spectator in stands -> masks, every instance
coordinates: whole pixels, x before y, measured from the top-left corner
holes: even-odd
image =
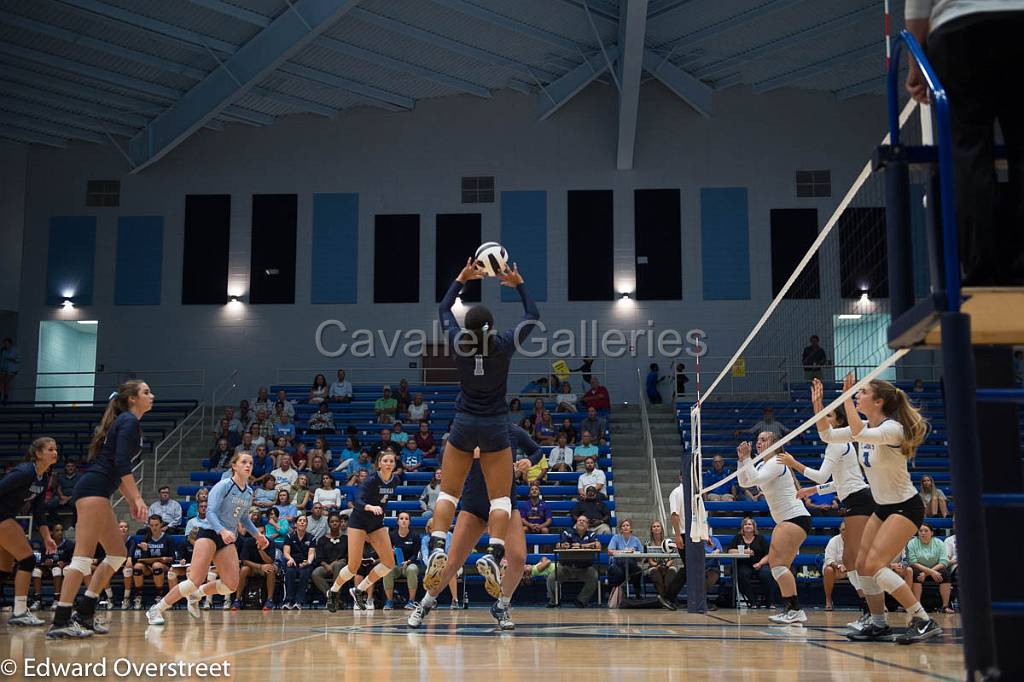
[[[545,411],[540,422],[534,424],[534,438],[541,446],[550,446],[555,444],[556,430],[554,427],[550,413]]]
[[[348,436],[345,440],[345,444],[338,456],[338,464],[333,471],[345,474],[346,479],[354,475],[355,469],[355,462],[359,459],[360,453],[360,447],[358,439],[354,436]]]
[[[35,567],[31,573],[35,597],[30,601],[29,610],[34,611],[42,608],[42,578],[47,575],[52,581],[55,599],[59,595],[63,580],[63,567],[70,562],[73,551],[73,542],[66,540],[64,536],[62,523],[55,523],[50,528],[50,533],[56,549],[52,552],[47,552],[44,542],[40,539],[36,539],[31,542],[33,554],[39,557]]]
[[[685,372],[685,364],[677,361],[675,364],[675,389],[677,397],[681,397],[685,396],[686,390],[686,384],[690,381]]]
[[[679,561],[674,558],[657,558],[651,557],[646,560],[646,564],[643,569],[644,574],[654,585],[659,599],[665,607],[674,610],[675,606],[674,602],[676,595],[671,592],[679,592],[673,587],[679,566]],[[649,532],[649,539],[645,547],[646,553],[676,551],[675,542],[667,543],[664,529],[660,521],[655,520],[651,524]]]
[[[254,436],[254,444],[259,445],[259,440],[263,439],[265,444],[266,439],[272,439],[274,432],[274,422],[268,416],[271,410],[258,409],[257,416],[252,428],[256,429]]]
[[[754,485],[753,487],[741,489],[744,501],[751,502],[755,502],[764,501],[765,498],[762,490]]]
[[[185,525],[184,530],[184,534],[187,536],[191,534],[194,529],[198,529],[199,521],[206,519],[206,514],[208,506],[208,500],[203,501],[198,503],[197,516],[189,519]]]
[[[401,469],[406,473],[419,471],[423,464],[423,452],[417,448],[414,440],[408,440],[401,452]]]
[[[547,556],[541,556],[537,564],[532,565],[528,564],[524,564],[524,574],[522,582],[528,584],[536,577],[544,577],[546,581],[548,576],[553,574],[555,569],[554,563]],[[507,562],[504,558],[502,562]]]
[[[148,509],[151,516],[156,515],[160,517],[163,521],[165,529],[173,530],[181,527],[182,511],[180,504],[175,500],[171,499],[171,492],[169,486],[161,486],[158,491],[158,500],[153,502]]]
[[[385,385],[382,390],[382,397],[376,400],[374,407],[377,423],[392,423],[398,410],[398,404],[396,399],[392,396],[390,386]]]
[[[392,610],[394,601],[394,585],[396,580],[402,577],[406,579],[409,597],[405,609],[411,609],[415,608],[418,581],[421,569],[418,563],[419,552],[421,547],[421,535],[411,530],[411,518],[408,512],[403,511],[398,514],[397,523],[397,528],[390,532],[391,545],[396,551],[396,558],[401,555],[401,563],[397,562],[392,570],[383,577],[383,586],[386,600],[384,606],[384,610]]]
[[[230,448],[226,438],[219,438],[214,447],[209,453],[207,462],[209,471],[225,469],[228,462],[235,452]]]
[[[333,454],[328,445],[326,439],[322,436],[317,436],[315,439],[314,445],[310,452],[310,456],[320,455],[323,458],[325,465],[329,466],[332,460]],[[357,453],[353,453],[353,458],[357,457]]]
[[[300,517],[296,520],[294,529],[289,533],[282,547],[284,556],[285,572],[285,587],[284,600],[281,609],[299,609],[310,606],[307,595],[309,582],[315,565],[314,563],[316,540],[307,530],[307,518]]]
[[[74,515],[73,494],[74,488],[81,476],[76,462],[67,459],[64,466],[63,472],[52,478],[52,496],[47,505],[49,516],[52,520],[57,515],[65,512]]]
[[[214,432],[214,445],[216,446],[219,441],[223,440],[227,443],[229,447],[233,449],[235,445],[241,442],[240,438],[237,433],[233,432],[229,426],[229,422],[226,418],[222,418],[219,422],[217,428]]]
[[[313,502],[310,513],[305,517],[307,521],[307,532],[313,536],[314,542],[318,541],[327,531],[327,516],[325,507],[320,502]]]
[[[776,440],[782,438],[789,430],[785,425],[774,418],[774,408],[769,406],[763,409],[762,419],[747,429],[740,429],[735,431],[736,438],[745,434],[759,434],[763,432],[769,432],[775,435]]]
[[[281,517],[280,512],[277,506],[272,506],[267,510],[264,531],[267,538],[275,544],[277,550],[281,550],[285,540],[290,530],[290,524],[288,520]]]
[[[408,433],[404,431],[404,424],[400,421],[396,420],[393,425],[391,431],[391,440],[396,443],[400,447],[404,446],[411,436]]]
[[[258,390],[258,395],[252,402],[251,407],[254,412],[258,415],[261,410],[267,415],[271,414],[273,407],[273,401],[270,400],[267,386],[261,386]]]
[[[846,533],[846,527],[845,522],[840,524],[840,532],[829,540],[826,546],[824,554],[824,562],[822,571],[825,602],[825,611],[833,611],[832,595],[835,582],[846,578],[849,569],[843,563],[843,555]]]
[[[548,377],[541,377],[530,382],[529,382],[520,389],[519,393],[525,395],[546,394],[549,390],[549,381]]]
[[[241,399],[239,406],[239,409],[237,419],[240,427],[239,432],[243,434],[248,433],[251,426],[254,420],[254,414],[251,409],[249,401],[245,399]]]
[[[947,555],[947,567],[950,577],[951,584],[956,578],[956,572],[958,565],[958,557],[956,543],[956,534],[951,534],[944,539],[944,543]]]
[[[329,388],[324,374],[317,374],[315,377],[309,393],[308,402],[311,404],[318,405],[327,399]]]
[[[534,483],[529,485],[529,495],[525,501],[519,502],[518,507],[525,532],[542,534],[547,533],[553,521],[551,510],[541,497],[540,484]]]
[[[291,503],[296,507],[299,515],[304,515],[313,498],[313,492],[309,488],[309,477],[305,474],[299,474],[294,485],[291,487],[290,494]]]
[[[580,367],[570,370],[573,372],[577,372],[581,373],[581,377],[583,384],[589,384],[592,377],[592,369],[595,358],[587,356],[582,358]]]
[[[407,378],[402,378],[399,382],[398,388],[394,396],[398,404],[398,413],[406,413],[412,401],[412,395],[409,389]]]
[[[913,382],[912,392],[918,393],[925,392],[925,385],[922,379],[918,378]]]
[[[252,476],[257,482],[262,482],[263,479],[270,476],[271,472],[276,468],[276,463],[273,457],[268,453],[265,445],[259,445],[254,448]]]
[[[322,505],[323,509],[329,514],[341,508],[341,492],[335,486],[334,478],[328,473],[323,473],[321,477],[320,487],[314,492],[314,507],[318,504]]]
[[[598,417],[596,408],[589,406],[587,412],[587,417],[581,421],[580,428],[581,432],[589,432],[594,443],[601,445],[605,444],[606,423],[603,418]]]
[[[712,459],[711,468],[702,475],[702,487],[709,488],[733,473],[727,468],[721,455],[715,455]],[[735,478],[731,481],[717,486],[711,491],[704,493],[705,502],[734,502],[738,493]]]
[[[643,546],[640,540],[632,533],[632,519],[623,519],[619,524],[619,533],[614,535],[608,544],[608,553],[611,558],[608,569],[608,585],[611,590],[619,587],[628,580],[639,591],[642,572],[636,559],[629,555],[643,552]]]
[[[322,455],[318,454],[314,454],[311,456],[308,470],[309,474],[317,479],[322,475],[330,473],[330,468]]]
[[[589,525],[589,530],[598,535],[604,535],[612,533],[609,525],[610,517],[610,512],[606,504],[598,497],[597,490],[594,486],[589,486],[573,508],[570,513],[573,519],[586,518]]]
[[[584,394],[582,401],[588,409],[589,416],[589,408],[600,409],[610,409],[610,397],[607,388],[601,385],[596,376],[591,376],[589,380],[590,389]]]
[[[253,505],[262,511],[266,511],[273,507],[277,498],[276,480],[271,476],[267,476],[263,481],[263,487],[254,491]]]
[[[946,518],[948,515],[948,505],[946,497],[943,491],[935,485],[933,477],[929,475],[925,475],[921,478],[919,494],[925,505],[926,516],[931,517],[939,517]]]
[[[531,415],[532,422],[536,425],[537,423],[541,422],[545,411],[544,402],[543,398],[535,398],[534,401],[533,411]]]
[[[372,455],[366,450],[361,450],[359,455],[353,467],[353,472],[352,476],[346,484],[350,486],[354,484],[353,482],[358,478],[361,472],[367,475],[375,470]]]
[[[570,418],[566,416],[561,424],[557,433],[565,434],[567,444],[573,446],[577,443],[578,437],[578,432],[574,427]]]
[[[839,514],[840,509],[836,493],[815,493],[804,499],[804,505],[813,516],[835,516]]]
[[[413,402],[408,406],[407,415],[409,420],[415,422],[419,422],[430,419],[430,408],[428,404],[424,402],[422,394],[417,392],[413,396]]]
[[[274,606],[273,598],[275,590],[278,566],[275,561],[276,546],[272,544],[263,550],[259,550],[254,538],[249,538],[237,549],[241,550],[239,556],[241,565],[239,586],[241,590],[236,593],[236,602],[240,602],[244,592],[244,587],[249,576],[263,577],[265,584],[265,600],[263,606],[263,610],[271,610]],[[255,525],[259,526],[262,520],[258,512],[253,512]]]
[[[540,485],[546,484],[546,477],[549,470],[549,463],[546,455],[542,455],[541,459],[537,463],[530,466],[525,475],[521,475],[519,479],[528,484],[537,483]]]
[[[194,518],[198,515],[198,507],[200,502],[204,502],[208,500],[209,493],[209,489],[205,487],[200,487],[196,493],[196,499],[190,503],[186,515],[186,520],[190,520]]]
[[[290,494],[288,489],[278,488],[274,506],[278,513],[280,518],[288,522],[289,525],[293,525],[296,519],[299,515],[297,507],[292,503]]]
[[[419,429],[413,438],[417,448],[423,452],[424,458],[435,458],[437,453],[437,448],[429,428],[429,423],[424,420],[419,422]]]
[[[433,515],[437,500],[441,492],[440,484],[441,480],[441,470],[439,467],[434,473],[433,477],[420,495],[419,501],[422,512],[421,516],[425,519],[429,520]]]
[[[391,431],[386,428],[381,430],[380,435],[380,440],[370,446],[370,454],[375,462],[379,460],[380,454],[386,450],[390,450],[397,456],[401,448],[394,443],[391,439]]]
[[[0,402],[5,405],[8,403],[11,393],[11,386],[20,368],[20,360],[17,348],[14,344],[13,338],[5,337],[0,344]]]
[[[564,413],[569,412],[573,413],[577,412],[577,408],[578,396],[572,392],[569,382],[564,382],[561,387],[561,391],[556,397],[556,412]]]
[[[308,432],[316,434],[331,434],[335,433],[334,415],[329,410],[328,402],[321,402],[318,411],[311,416],[308,425]]]
[[[523,416],[521,408],[521,402],[519,398],[512,398],[509,403],[508,419],[510,424],[520,424],[522,420]]]
[[[591,555],[583,558],[566,559],[559,561],[558,570],[551,573],[547,579],[547,607],[552,608],[559,606],[556,596],[556,588],[567,582],[582,582],[583,586],[576,601],[578,607],[585,608],[597,586],[599,576],[594,564],[596,556]],[[574,528],[563,531],[559,544],[558,549],[592,549],[599,553],[601,546],[596,533],[590,529],[592,525],[586,515],[581,514],[575,518]]]
[[[606,487],[607,481],[606,474],[596,466],[596,459],[592,457],[587,457],[584,462],[584,470],[581,474],[578,480],[578,492],[581,496],[587,488],[593,487],[600,498],[606,498]]]
[[[532,437],[530,438],[535,438],[535,430],[533,418],[528,416],[522,419],[520,426]]]
[[[226,406],[224,409],[224,417],[228,422],[228,426],[229,430],[241,436],[244,431],[241,427],[241,422],[235,417],[235,408],[231,406]]]
[[[907,560],[913,571],[913,581],[912,590],[916,600],[920,601],[924,583],[930,581],[938,584],[943,613],[953,613],[950,603],[952,585],[948,568],[948,555],[943,541],[935,537],[933,527],[928,523],[923,523],[919,529],[918,535],[910,540],[907,546]]]
[[[242,442],[234,448],[232,454],[237,454],[243,452],[251,453],[254,451],[253,436],[251,432],[248,430],[242,434]]]
[[[351,403],[353,396],[353,391],[351,382],[347,380],[344,368],[337,371],[337,380],[330,385],[328,396],[330,401],[340,403]]]
[[[658,363],[650,363],[649,370],[645,382],[647,398],[652,405],[657,404],[662,404],[663,400],[660,394],[659,385],[669,377],[659,376],[660,369]]]
[[[298,478],[298,473],[293,467],[290,455],[286,454],[279,455],[278,466],[269,474],[276,482],[276,487],[280,489],[284,488],[290,490]]]
[[[165,577],[169,568],[174,560],[174,542],[165,531],[162,517],[157,514],[150,514],[144,537],[136,546],[139,551],[139,556],[134,566],[134,585],[137,592],[134,603],[134,608],[138,610],[142,608],[142,600],[141,593],[144,579],[147,575],[152,577],[156,592],[159,596],[163,592]]]
[[[580,444],[574,448],[573,465],[574,469],[578,470],[582,468],[587,457],[592,457],[596,459],[599,455],[599,448],[594,444],[592,436],[589,431],[583,431]]]
[[[826,354],[819,344],[821,339],[816,335],[810,336],[810,345],[804,348],[802,354],[802,362],[804,373],[804,380],[809,382],[814,379],[823,380],[823,369],[828,362]]]
[[[286,413],[281,416],[281,422],[275,425],[273,434],[276,440],[285,439],[288,446],[291,446],[296,437],[296,431],[295,427]]]
[[[567,446],[567,437],[565,433],[559,432],[558,437],[557,446],[553,447],[548,454],[549,465],[551,470],[557,472],[569,472],[574,471],[574,453],[573,449]]]
[[[750,516],[743,518],[740,531],[727,546],[728,553],[738,553],[750,558],[736,562],[737,580],[740,591],[752,608],[767,607],[773,602],[772,595],[775,583],[768,564],[769,543],[764,537],[758,534],[756,521]],[[755,595],[752,586],[752,579],[756,574],[760,588],[759,594]]]
[[[348,517],[333,513],[328,517],[328,532],[317,541],[315,559],[316,567],[311,575],[312,581],[316,588],[322,592],[325,598],[330,587],[338,573],[347,563],[348,551],[346,534]]]

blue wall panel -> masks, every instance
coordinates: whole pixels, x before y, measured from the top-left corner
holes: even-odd
[[[748,205],[747,188],[701,188],[701,226],[703,293],[704,300],[750,300],[750,269],[749,246]]]
[[[162,216],[121,216],[118,223],[114,305],[159,305],[161,301],[162,249],[163,243],[164,220]]]
[[[58,306],[65,298],[72,297],[76,306],[92,305],[94,277],[96,229],[96,216],[60,216],[50,218],[45,304]]]
[[[547,301],[547,193],[543,191],[502,191],[501,196],[501,242],[509,254],[510,262],[515,262],[523,275],[531,296],[537,301]],[[501,287],[501,298],[502,302],[519,302],[519,296],[515,291],[507,287]]]
[[[311,304],[353,304],[357,302],[358,252],[358,193],[318,193],[313,196],[313,222],[311,288]]]

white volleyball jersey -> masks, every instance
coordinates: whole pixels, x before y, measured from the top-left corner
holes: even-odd
[[[824,484],[832,478],[834,485],[829,488],[823,486],[819,488],[819,492],[835,491],[841,501],[858,491],[869,487],[862,474],[857,451],[851,443],[832,443],[827,445],[820,470],[806,466],[802,474],[817,483]]]
[[[797,489],[790,469],[773,458],[754,465],[751,459],[746,459],[736,472],[739,485],[745,488],[759,487],[764,494],[772,517],[776,524],[801,516],[811,516],[804,505],[796,496]]]
[[[819,436],[824,442],[840,444],[856,441],[860,444],[859,460],[871,489],[872,495],[877,504],[882,505],[902,503],[919,494],[912,482],[908,467],[908,460],[902,453],[900,449],[904,439],[904,430],[900,423],[891,419],[887,419],[876,427],[865,426],[855,438],[849,427],[830,429],[825,432],[819,432]]]

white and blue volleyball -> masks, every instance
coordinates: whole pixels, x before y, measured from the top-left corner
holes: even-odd
[[[475,253],[474,259],[476,264],[487,276],[497,277],[507,271],[508,255],[506,249],[496,242],[486,242],[478,247]]]

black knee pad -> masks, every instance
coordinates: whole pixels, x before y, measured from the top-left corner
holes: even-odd
[[[133,568],[131,573],[135,576],[143,576],[145,575],[144,570],[143,568]]]
[[[155,576],[159,576],[164,574],[166,569],[154,567],[152,570],[152,575]]]
[[[32,572],[36,566],[36,559],[33,553],[29,555],[29,556],[17,562],[17,567],[19,571]]]

